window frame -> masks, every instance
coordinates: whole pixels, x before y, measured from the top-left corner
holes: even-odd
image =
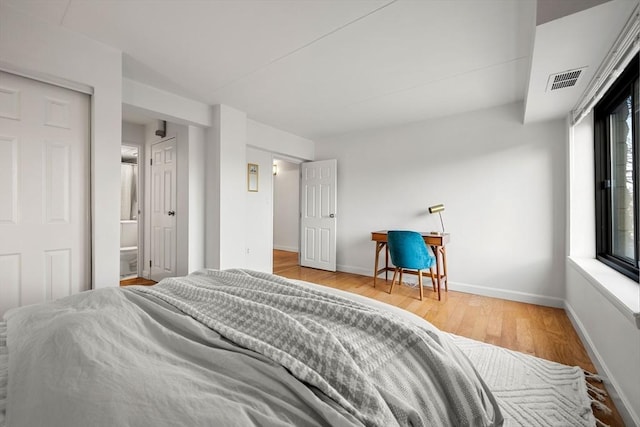
[[[638,282],[639,278],[638,260],[640,252],[639,195],[639,177],[640,161],[638,140],[640,128],[638,108],[639,96],[637,87],[640,71],[639,55],[636,55],[594,108],[594,142],[595,176],[596,240],[596,258],[610,267]],[[632,99],[632,141],[634,224],[634,259],[630,262],[628,258],[613,254],[611,192],[612,171],[611,164],[611,148],[609,118],[611,113],[630,95]]]

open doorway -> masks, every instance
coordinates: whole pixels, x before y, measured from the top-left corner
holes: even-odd
[[[140,264],[139,237],[139,216],[140,212],[139,205],[139,172],[138,168],[139,146],[121,145],[121,200],[120,223],[120,280],[124,280],[138,277]]]
[[[274,209],[273,220],[273,247],[274,251],[284,251],[299,254],[299,244],[300,240],[299,235],[299,196],[300,164],[286,159],[274,158],[273,162],[274,166],[273,187],[273,205]]]

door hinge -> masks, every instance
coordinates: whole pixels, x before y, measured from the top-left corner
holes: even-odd
[[[150,162],[151,167],[153,164],[153,160],[151,157]]]
[[[610,189],[611,187],[611,180],[607,179],[602,181],[602,189]]]
[[[149,266],[151,269],[152,265],[152,260],[149,260]]]

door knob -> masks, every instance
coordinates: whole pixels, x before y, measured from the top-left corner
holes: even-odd
[[[334,218],[335,217],[335,213],[334,215],[333,213],[329,215],[330,218]]]
[[[168,215],[171,216],[175,216],[175,211],[168,211]]]

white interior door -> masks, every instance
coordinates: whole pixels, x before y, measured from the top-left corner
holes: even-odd
[[[316,268],[331,271],[336,271],[336,223],[337,201],[337,161],[335,159],[322,161],[301,163],[301,229],[300,237],[301,241],[300,260],[301,266]]]
[[[9,308],[51,300],[91,288],[90,268],[91,262],[90,252],[89,163],[90,137],[89,133],[90,99],[88,95],[0,71],[0,316]]]
[[[151,236],[150,240],[151,248],[150,279],[158,281],[166,277],[172,277],[176,275],[177,256],[176,251],[176,215],[178,215],[176,208],[176,191],[177,181],[176,177],[177,161],[176,139],[172,138],[152,145],[151,160]]]

